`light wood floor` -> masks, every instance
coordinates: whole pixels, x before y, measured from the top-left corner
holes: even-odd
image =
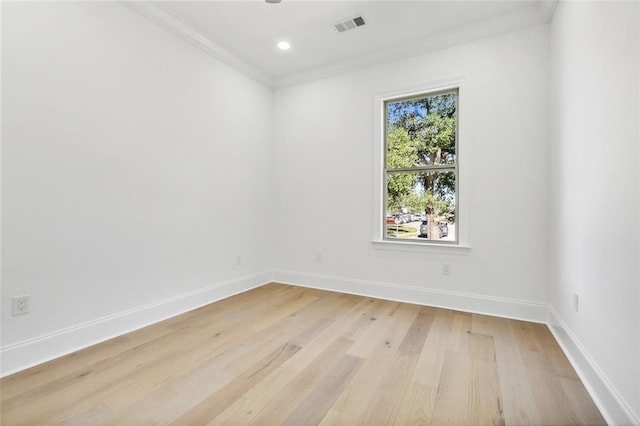
[[[1,382],[2,425],[79,424],[91,425],[104,424],[131,425],[145,424],[226,425],[437,425],[567,425],[606,424],[545,325],[277,284],[270,284],[5,378]]]

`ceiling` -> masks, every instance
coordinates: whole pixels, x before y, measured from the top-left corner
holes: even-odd
[[[461,1],[457,0],[437,1],[432,0],[412,1],[324,1],[284,0],[279,4],[269,4],[262,0],[237,0],[233,1],[196,1],[128,2],[127,5],[221,60],[259,81],[273,87],[281,87],[426,52],[432,50],[510,31],[549,21],[555,6],[556,0],[513,0],[491,1],[481,0]],[[365,22],[364,26],[340,34],[332,24],[361,15]],[[275,44],[282,39],[291,43],[291,50],[280,51]]]

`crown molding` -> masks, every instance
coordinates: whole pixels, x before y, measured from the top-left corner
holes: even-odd
[[[137,13],[186,41],[227,65],[256,81],[271,88],[274,82],[272,76],[254,67],[212,41],[187,24],[160,5],[154,2],[146,1],[119,0],[120,4]]]
[[[336,64],[311,68],[275,77],[253,66],[209,39],[159,4],[151,1],[119,0],[120,3],[181,38],[229,66],[260,83],[272,89],[279,89],[378,65],[417,56],[425,53],[490,37],[549,22],[553,16],[558,0],[543,0],[527,8],[499,15],[437,33],[427,38],[423,37],[411,40],[392,50],[358,56]]]
[[[544,0],[529,7],[478,21],[437,33],[427,38],[422,37],[408,41],[401,46],[391,51],[377,52],[356,57],[351,60],[337,64],[312,68],[274,78],[274,88],[278,89],[305,83],[315,80],[358,70],[417,56],[430,52],[487,38],[541,24],[548,23],[551,19],[555,10],[558,0]]]

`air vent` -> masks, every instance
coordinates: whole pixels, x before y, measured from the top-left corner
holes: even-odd
[[[355,17],[344,20],[342,20],[333,24],[333,25],[338,32],[343,32],[357,28],[365,25],[365,20],[360,16]]]

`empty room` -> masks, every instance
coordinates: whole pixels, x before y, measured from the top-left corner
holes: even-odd
[[[640,1],[405,1],[207,0],[203,1],[2,1],[1,6],[1,246],[0,423],[4,425],[392,425],[640,425]]]

